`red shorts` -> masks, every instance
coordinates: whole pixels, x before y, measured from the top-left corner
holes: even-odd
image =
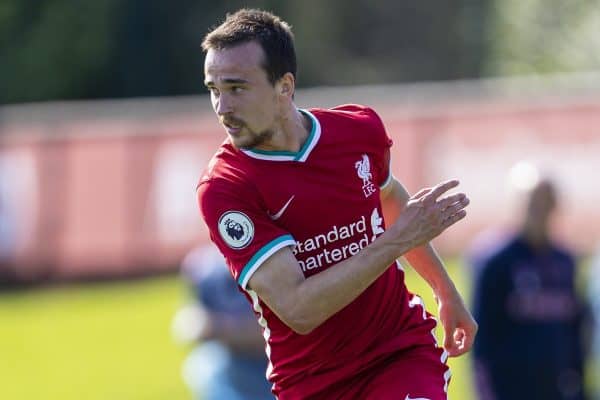
[[[443,349],[432,346],[422,346],[397,353],[379,363],[374,367],[349,380],[335,384],[326,391],[310,399],[345,400],[447,400],[447,389],[450,378],[450,371],[445,362],[447,357]]]

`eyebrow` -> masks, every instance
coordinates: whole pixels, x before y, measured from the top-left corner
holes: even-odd
[[[241,79],[235,79],[231,78],[233,79],[223,79],[223,83],[231,85],[234,84],[247,84],[248,82],[247,80]],[[211,86],[215,84],[214,83],[213,81],[205,81],[205,85],[207,86]]]

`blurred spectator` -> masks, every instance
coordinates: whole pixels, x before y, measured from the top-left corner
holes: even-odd
[[[592,259],[589,272],[587,275],[588,279],[588,296],[590,302],[594,325],[593,330],[592,359],[593,363],[592,367],[595,372],[600,374],[600,246],[599,246]],[[600,399],[600,383],[596,378],[594,381],[594,391],[595,399]]]
[[[173,334],[178,341],[197,344],[184,363],[183,370],[184,380],[193,392],[196,399],[217,400],[273,399],[265,374],[267,366],[264,344],[256,318],[249,308],[248,303],[238,292],[236,284],[229,274],[228,268],[219,252],[212,246],[203,246],[193,250],[187,255],[182,264],[182,275],[190,285],[194,298],[192,304],[186,305],[177,312],[173,321]]]
[[[499,250],[503,246],[510,236],[510,232],[506,232],[499,228],[491,227],[479,232],[468,247],[465,255],[465,259],[468,266],[473,281],[476,282],[479,276],[480,270],[484,265],[485,261],[493,254]]]
[[[10,177],[3,166],[2,159],[0,159],[0,267],[2,262],[10,259],[14,256],[14,252],[16,245],[15,230],[16,232],[15,219],[15,207],[10,200],[16,196],[11,196]]]
[[[14,204],[10,200],[14,198],[14,190],[11,190],[11,177],[6,167],[6,163],[0,155],[0,286],[13,282],[16,280],[14,269],[11,264],[15,255],[16,245],[16,226],[15,209]]]
[[[516,233],[504,238],[500,245],[491,247],[485,256],[474,258],[481,265],[473,267],[479,271],[474,296],[474,315],[479,324],[479,332],[474,348],[476,382],[480,399],[513,400],[567,400],[584,400],[583,379],[584,351],[583,336],[583,306],[575,293],[575,261],[571,253],[553,240],[550,233],[550,222],[557,205],[556,185],[550,180],[542,177],[532,165],[524,169],[522,164],[515,173],[527,172],[527,177],[511,176],[513,184],[519,184],[523,197],[523,214]]]

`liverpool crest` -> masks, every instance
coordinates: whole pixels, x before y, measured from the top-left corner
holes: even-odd
[[[375,186],[372,182],[372,176],[371,172],[370,161],[367,155],[363,153],[362,159],[355,163],[355,169],[356,167],[358,177],[362,179],[362,189],[365,197],[369,197],[371,195],[376,192]]]

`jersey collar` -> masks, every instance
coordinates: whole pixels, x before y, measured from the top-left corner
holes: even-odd
[[[298,152],[280,151],[274,151],[242,149],[241,151],[250,157],[263,160],[276,161],[292,161],[305,162],[308,157],[318,142],[321,134],[321,127],[319,121],[312,113],[304,109],[299,109],[299,111],[308,116],[312,122],[311,132],[309,134],[307,139],[304,144]]]

